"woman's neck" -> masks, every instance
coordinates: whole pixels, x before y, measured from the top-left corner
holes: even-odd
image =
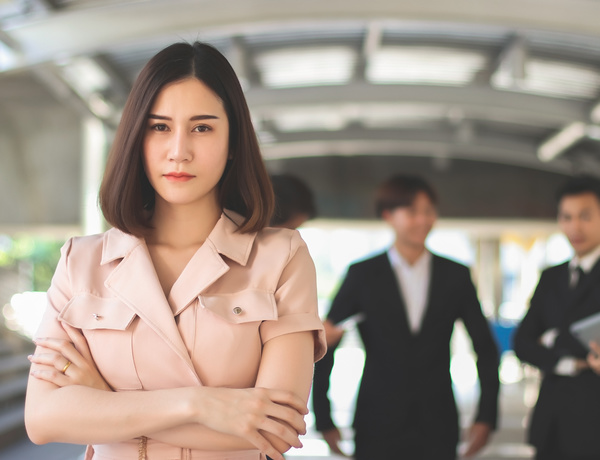
[[[221,215],[221,209],[215,202],[207,206],[176,206],[157,202],[151,221],[152,229],[146,237],[147,243],[182,248],[202,245],[215,226]]]

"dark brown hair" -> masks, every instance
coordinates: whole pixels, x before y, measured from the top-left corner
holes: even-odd
[[[586,193],[593,193],[600,202],[600,179],[594,176],[583,174],[569,178],[557,192],[556,199],[558,205],[562,199],[568,196],[580,195]]]
[[[275,197],[275,210],[270,223],[271,226],[280,226],[288,221],[297,215],[302,214],[306,215],[307,219],[312,219],[316,217],[317,213],[313,193],[303,180],[291,174],[270,175]]]
[[[438,201],[436,192],[431,185],[419,176],[398,174],[391,177],[381,184],[376,193],[375,205],[376,211],[376,216],[381,217],[384,210],[392,210],[399,207],[407,207],[412,205],[416,196],[420,192],[425,193],[431,201],[434,206],[437,206]]]
[[[125,232],[140,236],[149,225],[148,217],[154,207],[155,193],[145,174],[143,166],[143,144],[148,114],[157,96],[165,85],[189,78],[195,78],[207,85],[223,103],[229,122],[229,160],[219,183],[219,198],[221,207],[230,209],[242,215],[244,219],[238,230],[243,233],[258,231],[268,224],[274,207],[273,190],[260,151],[257,138],[253,128],[248,107],[239,81],[231,65],[219,51],[207,44],[196,42],[194,44],[178,43],[165,48],[153,57],[142,70],[135,82],[124,108],[122,116],[109,156],[99,195],[99,203],[106,219],[113,226]]]

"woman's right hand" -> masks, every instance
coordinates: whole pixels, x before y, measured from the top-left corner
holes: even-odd
[[[38,365],[31,373],[33,377],[50,382],[60,387],[72,385],[80,385],[107,391],[113,391],[101,375],[96,366],[84,336],[74,328],[65,325],[73,342],[64,339],[40,338],[35,340],[37,347],[35,353],[28,357],[31,362]]]
[[[237,389],[225,388],[201,387],[201,395],[196,412],[197,422],[217,431],[237,436],[245,439],[268,456],[274,459],[283,459],[281,453],[291,446],[298,448],[303,447],[298,436],[306,433],[306,425],[303,418],[308,412],[308,408],[301,398],[289,391],[260,388]],[[273,442],[272,435],[284,443]],[[266,439],[265,434],[272,440]],[[282,445],[287,446],[282,449]]]

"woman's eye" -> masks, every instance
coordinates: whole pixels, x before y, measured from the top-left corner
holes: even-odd
[[[150,129],[155,131],[162,132],[167,131],[168,129],[167,125],[162,123],[160,124],[154,124],[150,126]]]
[[[206,125],[199,125],[195,127],[194,127],[193,131],[198,132],[207,132],[211,130],[211,127],[210,127]]]

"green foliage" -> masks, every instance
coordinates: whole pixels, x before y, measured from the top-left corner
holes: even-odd
[[[50,285],[50,282],[59,259],[60,255],[60,249],[64,242],[45,238],[27,236],[12,238],[6,236],[0,235],[0,266],[8,267],[19,265],[21,269],[26,266],[30,272],[32,288],[30,289],[37,291],[46,291]]]

